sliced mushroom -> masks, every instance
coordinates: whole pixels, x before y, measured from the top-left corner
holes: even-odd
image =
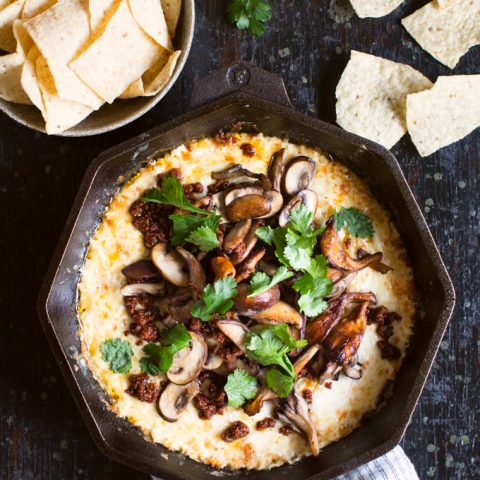
[[[278,220],[279,226],[284,227],[289,221],[291,212],[302,204],[306,206],[314,215],[316,211],[318,204],[318,197],[316,193],[311,190],[306,189],[299,192],[285,205],[280,213]]]
[[[274,190],[266,190],[259,187],[245,186],[240,188],[236,188],[228,192],[224,198],[225,207],[225,212],[229,220],[235,222],[251,218],[267,218],[276,214],[281,208],[283,204],[283,198],[281,194]]]
[[[152,249],[151,254],[153,263],[161,273],[164,278],[171,283],[177,286],[186,286],[189,280],[189,276],[186,270],[187,269],[187,265],[183,258],[178,253],[174,251],[167,253],[167,243],[157,243]]]
[[[306,337],[310,344],[318,343],[319,344],[323,342],[342,317],[346,308],[353,303],[359,303],[363,302],[376,303],[376,298],[373,293],[353,292],[348,292],[343,294],[339,298],[330,301],[327,309],[319,316],[307,324],[306,331]]]
[[[235,266],[243,262],[253,249],[257,243],[258,239],[256,235],[256,230],[262,225],[262,221],[255,220],[252,224],[249,230],[242,243],[235,250],[230,256],[230,259]]]
[[[295,361],[293,365],[295,373],[297,376],[304,367],[310,362],[320,349],[320,345],[312,345]]]
[[[281,191],[281,183],[283,175],[284,169],[284,159],[285,149],[283,148],[278,151],[274,153],[270,161],[268,171],[268,176],[272,184],[272,188],[277,191]]]
[[[246,352],[245,342],[246,336],[249,332],[249,330],[243,323],[235,321],[229,320],[221,320],[216,323],[217,328],[235,344],[242,352]]]
[[[327,258],[332,266],[338,269],[346,271],[359,271],[367,267],[378,267],[379,262],[380,264],[384,254],[380,252],[374,253],[359,259],[353,259],[348,253],[344,247],[339,237],[334,225],[334,217],[332,216],[327,223],[327,227],[321,238],[321,251]]]
[[[191,345],[175,353],[172,364],[167,373],[167,378],[172,382],[179,385],[184,385],[190,382],[196,378],[202,369],[207,358],[208,351],[206,343],[200,335],[190,331],[190,334],[192,338]]]
[[[319,448],[317,434],[309,413],[309,409],[306,400],[295,392],[291,394],[283,400],[279,411],[284,414],[308,439],[312,455],[317,456],[319,453]]]
[[[244,405],[243,409],[250,417],[260,412],[261,408],[262,408],[265,401],[274,400],[278,398],[278,395],[270,389],[266,387],[262,387],[259,391],[254,399]]]
[[[352,379],[357,380],[361,379],[363,374],[363,372],[361,366],[357,363],[352,366],[348,365],[343,366],[342,371],[343,374]]]
[[[234,266],[231,261],[227,257],[219,256],[212,258],[211,263],[211,267],[214,274],[217,279],[221,279],[227,277],[236,277],[236,270]]]
[[[122,274],[131,282],[157,283],[161,280],[161,276],[159,272],[151,260],[140,260],[129,265],[122,269]]]
[[[318,381],[320,386],[321,385],[327,381],[330,380],[336,381],[343,367],[341,365],[337,365],[336,362],[331,362],[327,363],[323,372],[320,376]]]
[[[163,294],[165,287],[164,283],[141,283],[139,284],[130,284],[123,287],[122,286],[121,293],[122,296],[131,296],[144,294],[157,295]]]
[[[202,293],[206,283],[206,276],[204,270],[202,266],[196,257],[182,247],[177,247],[177,251],[186,262],[188,267],[190,284],[197,293]]]
[[[251,227],[252,223],[252,219],[247,219],[242,221],[235,224],[224,237],[223,245],[223,249],[226,253],[230,253],[234,250],[243,242]]]
[[[241,198],[246,196],[253,195],[263,196],[265,190],[259,186],[244,185],[232,189],[227,192],[224,198],[224,203],[227,208],[230,205],[235,201]]]
[[[301,190],[308,189],[314,177],[316,168],[316,163],[308,157],[304,156],[298,156],[289,161],[285,169],[285,172],[283,178],[283,192],[287,195],[294,195],[301,191]]]
[[[260,216],[253,217],[259,219],[269,218],[278,213],[281,209],[283,205],[284,200],[282,195],[278,192],[274,190],[265,190],[265,196],[268,200],[270,204],[270,212]]]
[[[349,272],[337,281],[333,283],[333,287],[331,292],[326,298],[331,299],[329,300],[335,299],[339,297],[343,294],[350,283],[356,278],[357,272]]]
[[[252,316],[253,319],[259,323],[266,324],[276,324],[285,323],[295,325],[299,329],[301,329],[303,324],[303,317],[296,309],[287,303],[280,300],[272,306]]]
[[[253,317],[257,314],[268,309],[277,303],[278,303],[280,296],[280,290],[278,285],[273,286],[272,288],[253,297],[249,297],[248,287],[248,283],[240,283],[237,288],[237,295],[234,299],[234,308],[237,313],[241,315]]]
[[[223,363],[223,358],[218,355],[209,353],[208,356],[206,363],[205,363],[203,368],[207,370],[215,370],[221,367]]]
[[[352,365],[354,362],[366,329],[367,321],[366,317],[369,305],[369,302],[363,302],[356,311],[354,311],[344,320],[335,327],[332,330],[326,339],[323,343],[326,350],[326,355],[329,362],[334,362],[338,365]]]
[[[254,362],[251,363],[253,364],[249,364],[240,358],[237,358],[235,365],[235,369],[240,369],[245,371],[248,373],[253,376],[257,376],[259,372],[258,364]]]
[[[241,282],[250,278],[250,277],[256,270],[257,263],[262,259],[266,252],[266,248],[262,247],[251,252],[245,260],[239,265],[235,279],[237,283]]]
[[[253,179],[259,182],[261,186],[267,188],[271,188],[271,184],[267,177],[264,174],[251,172],[250,170],[243,168],[240,164],[236,164],[222,171],[214,172],[211,175],[214,180],[245,181],[245,178],[249,179]]]
[[[176,422],[185,410],[191,401],[199,392],[199,387],[197,381],[193,381],[184,385],[178,385],[174,383],[169,383],[165,388],[159,397],[157,403],[157,408],[160,415],[168,422]]]

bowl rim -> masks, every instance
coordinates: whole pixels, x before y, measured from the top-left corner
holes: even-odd
[[[140,108],[134,113],[124,119],[113,121],[107,126],[78,130],[76,127],[84,121],[63,132],[49,135],[53,137],[85,137],[103,134],[117,129],[127,125],[138,119],[152,109],[165,97],[179,77],[185,65],[189,55],[193,41],[195,28],[195,0],[183,0],[182,10],[180,16],[180,21],[183,21],[185,27],[185,7],[188,3],[188,7],[190,14],[190,19],[188,23],[188,30],[185,35],[186,37],[186,45],[182,50],[172,75],[160,92],[151,97],[137,97],[149,100]],[[35,131],[46,134],[45,128],[40,128],[24,118],[23,114],[16,113],[14,109],[17,104],[0,99],[0,111],[19,124]],[[34,105],[22,105],[25,107],[36,109]],[[114,102],[118,102],[117,98]]]

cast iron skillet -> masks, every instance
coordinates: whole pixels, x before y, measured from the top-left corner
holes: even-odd
[[[383,147],[315,119],[307,117],[292,110],[281,79],[256,67],[241,62],[213,74],[201,81],[193,93],[193,104],[199,107],[182,116],[103,153],[89,167],[79,191],[39,297],[38,311],[44,328],[66,380],[88,427],[99,448],[110,457],[163,479],[208,479],[215,470],[156,444],[145,441],[137,429],[108,410],[106,396],[80,356],[80,343],[77,334],[76,303],[77,299],[76,288],[89,239],[98,224],[105,207],[124,182],[152,157],[156,157],[188,140],[214,134],[220,129],[239,121],[253,121],[262,132],[324,149],[365,180],[380,201],[391,213],[400,231],[415,269],[416,280],[421,291],[424,315],[418,317],[411,347],[385,406],[378,413],[365,420],[361,428],[336,443],[330,445],[316,458],[309,457],[293,465],[276,468],[274,473],[267,471],[222,471],[222,477],[239,477],[243,479],[269,479],[273,473],[277,479],[299,480],[310,479],[325,480],[350,470],[387,452],[399,443],[416,405],[454,306],[453,286],[420,210],[394,156]]]

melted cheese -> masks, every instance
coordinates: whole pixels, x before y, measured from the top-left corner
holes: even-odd
[[[249,170],[265,173],[272,154],[282,147],[286,149],[286,158],[301,155],[312,157],[317,163],[316,175],[311,188],[318,193],[319,207],[316,215],[319,222],[325,222],[334,211],[342,206],[354,206],[367,212],[376,227],[373,239],[353,239],[349,248],[352,255],[361,247],[370,252],[383,251],[385,263],[393,267],[393,271],[383,275],[368,268],[360,272],[349,287],[350,291],[373,291],[377,296],[378,302],[401,315],[402,320],[395,323],[395,333],[391,340],[405,355],[415,312],[415,293],[413,276],[399,235],[388,215],[361,181],[344,166],[330,161],[319,151],[276,138],[241,134],[233,145],[219,145],[210,139],[204,139],[186,146],[180,146],[164,157],[152,162],[120,190],[107,209],[99,227],[91,239],[79,286],[79,310],[80,333],[88,365],[111,400],[112,409],[142,430],[146,438],[216,467],[263,469],[294,462],[310,454],[306,441],[298,434],[285,436],[277,432],[280,426],[262,431],[255,430],[256,422],[270,415],[272,407],[267,401],[259,414],[249,418],[241,409],[226,407],[224,415],[217,415],[206,421],[199,418],[197,410],[191,405],[176,423],[168,423],[159,416],[154,405],[141,402],[125,393],[128,377],[110,371],[101,357],[99,346],[104,340],[119,336],[130,340],[135,353],[131,373],[138,373],[141,350],[131,335],[124,336],[131,320],[125,310],[120,291],[125,282],[120,269],[133,262],[148,256],[148,251],[143,244],[142,234],[133,227],[130,220],[129,207],[147,189],[156,186],[156,175],[174,167],[181,168],[186,182],[211,183],[211,171],[223,169],[233,163],[241,163]],[[393,380],[401,362],[384,361],[376,344],[378,338],[374,326],[368,326],[359,351],[359,360],[364,365],[362,378],[356,381],[343,376],[329,389],[310,380],[301,379],[296,383],[299,390],[307,382],[314,391],[312,413],[321,447],[338,440],[359,426],[362,416],[376,408],[387,380]],[[225,443],[220,434],[235,420],[243,421],[250,429],[249,435],[232,443]],[[256,153],[254,157],[243,156],[240,145],[245,142],[253,143]]]

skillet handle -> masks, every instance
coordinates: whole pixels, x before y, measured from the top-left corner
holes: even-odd
[[[235,63],[210,74],[196,82],[192,93],[191,104],[193,108],[203,105],[235,92],[242,92],[287,107],[292,108],[283,80],[278,76],[246,62],[239,61]]]

